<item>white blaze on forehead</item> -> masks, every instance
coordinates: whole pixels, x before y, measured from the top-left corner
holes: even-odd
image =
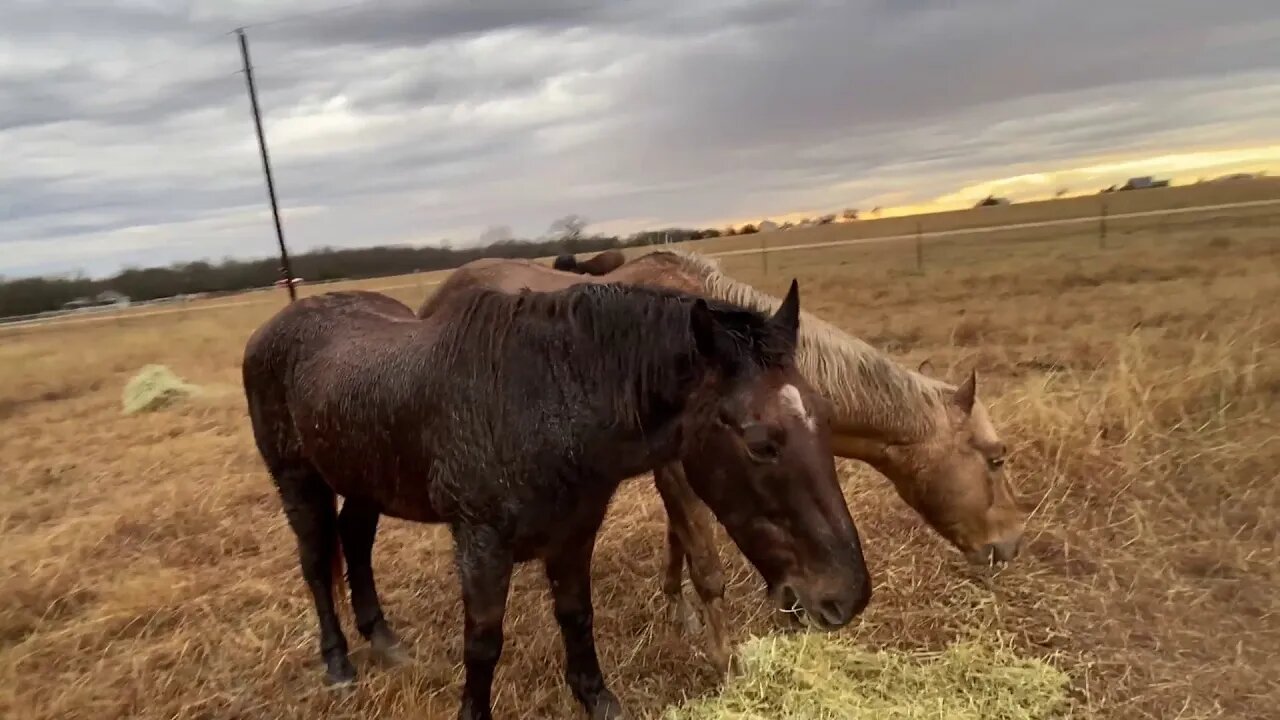
[[[805,406],[799,390],[794,385],[786,384],[779,390],[779,399],[786,410],[803,421],[807,428],[812,432],[815,428],[815,422]]]

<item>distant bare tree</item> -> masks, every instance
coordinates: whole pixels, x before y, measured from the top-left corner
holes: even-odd
[[[820,225],[826,225],[830,224],[834,222],[836,218],[836,214],[828,214],[824,215],[817,219],[816,223]]]
[[[489,245],[500,241],[511,240],[514,236],[510,226],[502,225],[495,225],[487,228],[480,234],[478,240],[481,245]]]
[[[749,234],[754,234],[758,232],[758,230],[755,225],[748,223],[743,226],[739,229],[738,234],[742,235]]]
[[[1055,192],[1054,197],[1057,198],[1061,198],[1065,196],[1069,191],[1069,189],[1064,187],[1065,188],[1060,188]]]
[[[859,213],[858,209],[854,208],[847,208],[842,212],[841,216],[844,220],[851,221],[857,220],[859,217]]]
[[[877,218],[881,216],[882,210],[880,206],[875,206],[871,212],[872,216]]]
[[[586,219],[580,215],[576,214],[570,214],[557,219],[551,223],[549,229],[551,234],[555,237],[561,240],[576,240],[582,237],[588,223]]]

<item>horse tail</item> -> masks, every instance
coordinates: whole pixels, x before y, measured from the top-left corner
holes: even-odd
[[[332,593],[334,598],[335,608],[342,603],[343,599],[347,597],[344,591],[344,582],[345,564],[340,531],[334,534],[334,544],[331,561],[332,565],[331,570]],[[334,492],[333,499],[335,518],[338,514],[338,496]]]

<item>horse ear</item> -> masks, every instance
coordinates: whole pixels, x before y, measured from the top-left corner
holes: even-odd
[[[787,294],[778,309],[770,320],[770,323],[782,329],[787,335],[793,347],[797,340],[800,317],[799,292],[797,279],[793,279]]]
[[[692,305],[690,316],[690,327],[699,353],[704,356],[713,357],[717,348],[716,337],[716,321],[713,314],[704,299],[698,297]]]
[[[956,391],[953,401],[956,406],[967,415],[971,413],[973,408],[976,396],[976,368]]]
[[[919,373],[929,377],[936,377],[936,369],[930,358],[926,358],[918,367],[918,371]]]

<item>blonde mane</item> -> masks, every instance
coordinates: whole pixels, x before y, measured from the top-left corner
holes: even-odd
[[[827,398],[840,424],[864,429],[872,433],[919,439],[934,431],[938,407],[946,393],[955,390],[952,386],[901,366],[881,351],[810,313],[802,311],[797,362],[798,369],[821,395]],[[716,298],[772,314],[782,301],[722,273],[714,259],[677,249],[670,252],[681,266],[699,277],[707,293]]]

